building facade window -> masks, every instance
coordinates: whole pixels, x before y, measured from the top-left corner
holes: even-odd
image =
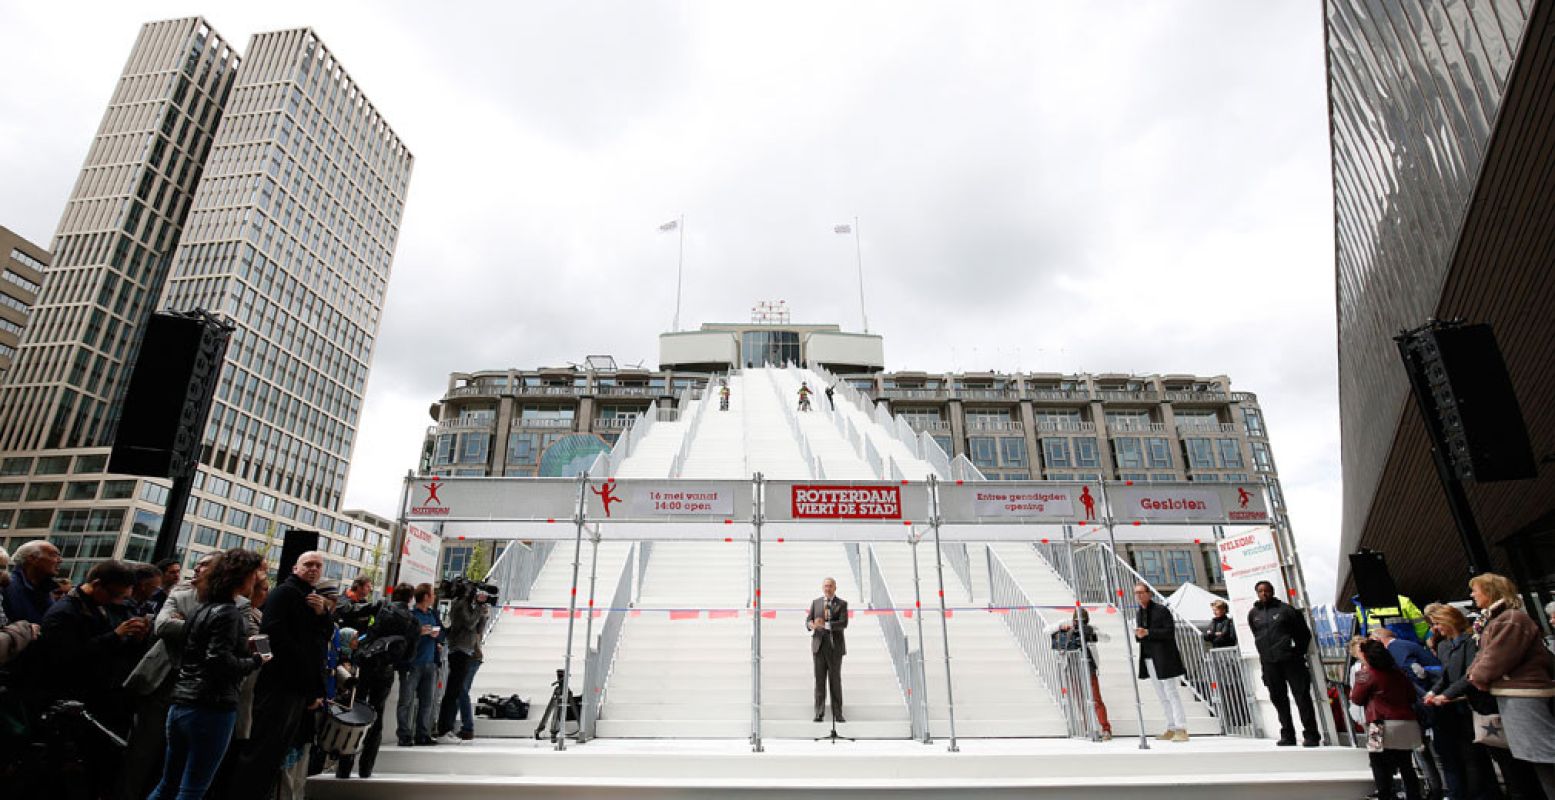
[[[968,448],[969,458],[977,467],[992,467],[997,466],[997,451],[995,438],[986,436],[974,436],[968,438]]]
[[[1152,468],[1169,468],[1173,466],[1171,455],[1171,446],[1169,440],[1157,437],[1146,439],[1148,466]]]
[[[1187,456],[1188,465],[1195,469],[1213,469],[1215,465],[1212,440],[1207,438],[1190,437],[1183,440]]]
[[[1245,430],[1249,436],[1264,437],[1265,433],[1260,411],[1252,408],[1243,408],[1243,415]]]
[[[1261,442],[1251,442],[1251,447],[1255,471],[1259,473],[1273,472],[1272,458],[1268,446]]]
[[[1120,469],[1136,469],[1145,467],[1144,457],[1140,439],[1136,437],[1118,437],[1113,440],[1115,461],[1116,466]]]
[[[1171,583],[1180,584],[1192,583],[1196,581],[1196,576],[1193,561],[1193,551],[1175,549],[1167,551],[1168,566]]]
[[[1047,438],[1042,440],[1043,446],[1043,457],[1045,465],[1049,468],[1067,468],[1072,466],[1069,448],[1069,440],[1064,438]]]
[[[1144,579],[1152,585],[1160,585],[1168,583],[1167,576],[1160,549],[1138,549],[1133,552],[1135,568]]]
[[[489,446],[490,434],[484,433],[466,433],[461,436],[460,455],[459,461],[466,464],[486,462]]]
[[[1096,468],[1100,466],[1099,457],[1099,450],[1096,439],[1091,437],[1082,437],[1073,439],[1074,447],[1074,466],[1081,468]]]
[[[1003,437],[999,440],[1000,446],[1000,457],[1001,465],[1007,467],[1025,467],[1027,463],[1027,457],[1026,444],[1024,439],[1013,437]]]
[[[1242,468],[1243,462],[1239,442],[1234,439],[1219,439],[1217,441],[1221,467],[1229,469]]]

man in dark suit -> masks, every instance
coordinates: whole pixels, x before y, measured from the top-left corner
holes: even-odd
[[[836,597],[836,581],[829,577],[822,582],[823,595],[813,600],[806,619],[806,628],[812,632],[811,647],[815,678],[815,722],[822,722],[829,687],[833,719],[839,723],[846,722],[842,712],[841,661],[846,652],[845,632],[848,622],[848,607],[846,601]]]

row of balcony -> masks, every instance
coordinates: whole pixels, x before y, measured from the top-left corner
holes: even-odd
[[[575,386],[504,386],[472,385],[452,388],[447,394],[447,398],[516,396],[525,397],[580,397],[585,396],[608,397],[636,397],[650,399],[673,396],[677,391],[659,387],[637,386],[579,387]]]
[[[1085,421],[1038,421],[1034,429],[1040,433],[1096,433],[1097,423]],[[1117,421],[1107,423],[1108,433],[1169,433],[1169,427],[1164,423],[1150,422]],[[1210,433],[1233,434],[1240,432],[1241,427],[1233,423],[1207,423],[1180,421],[1175,426],[1180,433]],[[967,432],[987,432],[1024,433],[1024,423],[1012,421],[967,421],[965,428]],[[909,425],[916,431],[934,433],[950,432],[952,427],[949,421],[908,418]]]
[[[1079,389],[1070,390],[1029,388],[1025,389],[939,388],[890,388],[879,390],[866,388],[861,390],[865,394],[878,399],[901,400],[949,400],[1009,402],[1024,400],[1055,402],[1085,402],[1098,401],[1159,403],[1164,401],[1169,402],[1222,404],[1232,402],[1252,401],[1252,395],[1240,393],[1189,391],[1118,390],[1106,389],[1094,391]]]

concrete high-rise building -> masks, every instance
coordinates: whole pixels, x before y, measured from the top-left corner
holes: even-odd
[[[1548,75],[1555,64],[1555,4],[1546,2],[1447,4],[1409,0],[1329,0],[1325,8],[1334,192],[1339,366],[1344,506],[1340,559],[1362,546],[1385,553],[1399,588],[1421,600],[1466,597],[1467,560],[1433,463],[1425,420],[1413,398],[1393,337],[1432,318],[1492,324],[1524,415],[1538,465],[1537,478],[1499,483],[1467,483],[1465,491],[1495,568],[1513,575],[1525,586],[1555,597],[1555,383],[1548,366],[1555,357],[1555,276],[1547,256],[1555,247],[1555,129],[1546,113],[1555,97]],[[1341,574],[1340,599],[1354,593],[1347,575]]]
[[[0,398],[0,450],[14,451],[107,445],[145,321],[156,305],[239,64],[236,52],[201,19],[183,19],[145,24],[130,54],[56,231],[48,279]]]
[[[50,269],[41,306],[53,309],[50,326],[25,340],[15,379],[0,396],[6,426],[0,470],[0,522],[16,542],[44,535],[57,543],[74,571],[105,555],[146,558],[162,520],[167,481],[102,475],[142,324],[151,309],[204,309],[229,318],[236,328],[221,375],[179,544],[185,554],[231,546],[276,547],[285,529],[319,530],[332,577],[369,568],[388,546],[388,531],[339,511],[413,161],[409,151],[314,32],[304,29],[256,34],[242,63],[202,19],[145,25],[60,228],[57,265]],[[143,148],[114,144],[126,124],[143,139]]]
[[[30,322],[41,288],[42,274],[50,259],[47,251],[3,226],[0,226],[0,278],[4,279],[0,284],[0,380],[9,371],[16,355],[22,333]]]

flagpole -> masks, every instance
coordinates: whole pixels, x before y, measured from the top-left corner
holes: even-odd
[[[678,217],[678,233],[679,243],[677,263],[677,287],[675,312],[672,330],[676,332],[680,332],[680,320],[682,285],[684,242],[684,213]]]
[[[860,307],[864,334],[869,332],[866,310],[865,310],[861,247],[859,221],[856,215],[853,230],[855,236],[860,300]]]

